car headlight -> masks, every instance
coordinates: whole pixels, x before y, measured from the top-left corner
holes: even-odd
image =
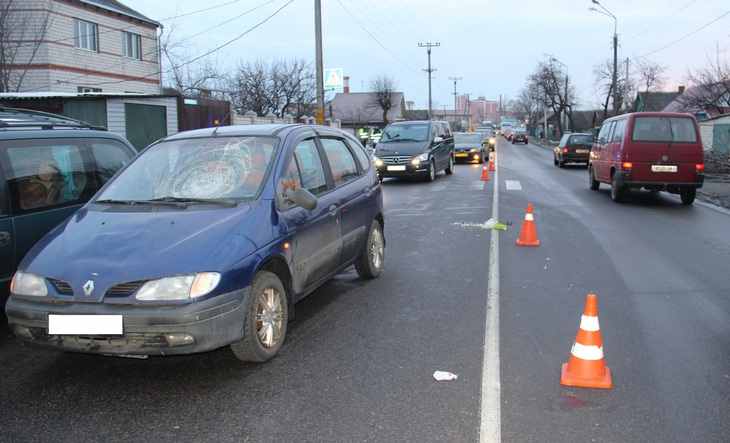
[[[136,295],[136,299],[144,301],[166,301],[194,299],[206,295],[216,288],[220,281],[220,274],[213,272],[206,272],[197,274],[163,278],[155,280],[149,281],[143,285]]]
[[[13,277],[11,284],[11,293],[18,295],[43,297],[48,295],[48,291],[45,279],[34,274],[17,271]]]
[[[384,164],[383,160],[377,157],[378,156],[373,156],[373,161],[376,167],[380,167],[384,165]]]
[[[477,148],[473,148],[469,151],[472,153],[474,153],[478,152],[478,149]]]
[[[490,144],[496,144],[496,138],[490,138],[489,141]]]

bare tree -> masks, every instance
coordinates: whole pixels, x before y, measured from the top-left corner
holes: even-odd
[[[23,5],[14,0],[3,0],[0,4],[0,92],[16,92],[21,90],[27,74],[32,67],[34,61],[44,41],[51,21],[50,12],[41,12],[37,10],[20,9]]]
[[[370,89],[374,94],[372,106],[379,108],[382,112],[383,121],[386,126],[389,123],[388,116],[389,111],[397,105],[395,92],[396,84],[392,78],[385,75],[381,75],[371,80]]]
[[[270,69],[271,83],[271,100],[274,114],[280,117],[290,114],[298,118],[310,111],[316,98],[316,91],[315,76],[310,63],[302,59],[296,59],[289,61],[283,60],[273,63]]]
[[[253,111],[259,116],[264,116],[272,112],[271,85],[268,66],[262,61],[258,61],[253,63],[249,62],[245,63],[241,62],[235,75],[231,83],[230,92],[234,107],[238,112],[243,113],[249,111]]]
[[[572,112],[577,100],[574,87],[569,84],[566,74],[551,60],[544,62],[540,62],[533,73],[528,79],[528,84],[535,89],[535,93],[539,97],[539,101],[546,107],[551,110],[557,115],[561,115],[564,111],[567,116],[571,127],[574,127],[573,121]],[[563,134],[563,125],[559,118],[557,123],[559,132]]]
[[[190,57],[186,46],[176,39],[174,29],[172,27],[161,44],[161,52],[169,67],[163,70],[166,74],[165,82],[167,86],[186,96],[197,96],[204,92],[217,89],[224,77],[211,59],[206,58],[190,65],[183,62]]]
[[[528,81],[516,99],[509,102],[508,106],[511,112],[517,116],[521,120],[527,120],[527,127],[530,129],[538,128],[541,115],[543,115],[545,105],[544,104],[538,87],[533,83]]]
[[[648,92],[661,89],[663,87],[665,79],[664,75],[667,68],[660,64],[646,60],[637,62],[638,68],[637,68],[639,80],[639,85],[644,92]]]
[[[612,60],[607,60],[602,63],[594,66],[594,84],[599,94],[604,97],[602,101],[603,115],[604,120],[608,115],[609,105],[614,98],[613,83],[613,64]],[[634,83],[630,77],[627,77],[625,69],[619,69],[617,75],[617,82],[616,86],[618,90],[617,98],[618,102],[613,104],[613,109],[618,111],[619,115],[623,111],[627,111],[632,106],[633,96],[635,93],[635,88]]]
[[[688,89],[678,99],[681,104],[689,111],[714,111],[718,113],[727,113],[730,109],[730,63],[718,61],[714,62],[710,61],[706,67],[694,72],[690,72],[689,80],[692,87]]]

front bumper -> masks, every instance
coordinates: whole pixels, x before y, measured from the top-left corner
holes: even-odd
[[[457,151],[454,155],[455,161],[460,162],[458,161],[473,162],[478,162],[484,158],[484,154],[483,151],[472,152],[468,151]]]
[[[407,168],[403,171],[398,171],[388,170],[388,165],[378,166],[377,169],[378,175],[381,177],[411,177],[427,175],[429,172],[429,162],[423,162],[417,167],[409,163],[405,165],[394,165],[397,166],[404,166]]]
[[[115,305],[88,303],[73,303],[40,301],[11,295],[6,305],[6,313],[11,330],[22,340],[28,343],[70,351],[114,355],[165,355],[197,353],[212,350],[240,340],[243,334],[244,307],[251,288],[219,295],[203,301],[181,305]],[[119,336],[48,335],[48,318],[49,314],[64,315],[123,315],[123,334]]]

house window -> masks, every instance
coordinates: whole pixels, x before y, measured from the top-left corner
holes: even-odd
[[[76,47],[93,51],[98,52],[98,25],[94,23],[76,19],[74,21],[74,38]]]
[[[141,48],[141,35],[129,32],[122,32],[122,39],[123,54],[124,56],[140,60],[142,59]]]

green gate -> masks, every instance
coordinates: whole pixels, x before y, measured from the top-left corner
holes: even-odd
[[[730,124],[715,124],[713,128],[713,151],[715,152],[730,153]]]
[[[158,140],[167,136],[167,127],[166,106],[125,103],[126,137],[135,148],[140,151],[150,144]]]

